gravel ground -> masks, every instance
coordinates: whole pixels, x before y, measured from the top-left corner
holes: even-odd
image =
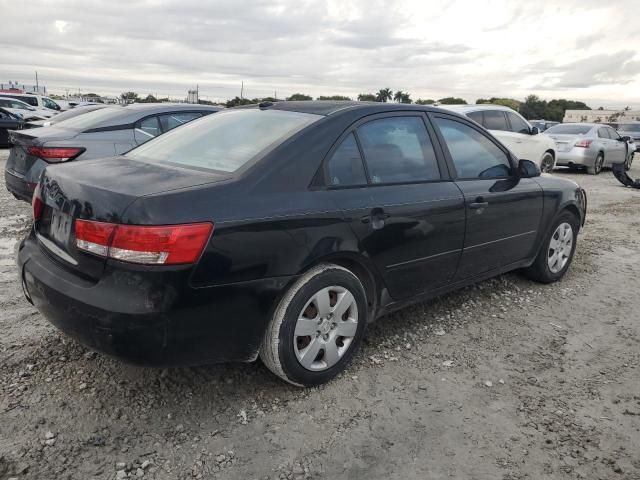
[[[159,370],[132,367],[90,351],[58,333],[23,297],[14,266],[14,244],[29,226],[29,206],[11,198],[0,184],[0,463],[0,478],[61,479],[301,479],[305,478],[510,479],[640,479],[640,215],[640,191],[623,188],[608,171],[597,177],[564,171],[556,174],[579,181],[590,195],[588,223],[580,237],[574,265],[561,283],[546,286],[532,283],[514,272],[381,319],[369,329],[363,348],[351,368],[328,385],[304,391],[279,382],[260,363]],[[0,150],[0,166],[3,170],[7,150]],[[640,177],[637,165],[631,176]]]

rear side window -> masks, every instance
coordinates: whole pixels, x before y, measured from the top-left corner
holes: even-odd
[[[507,155],[490,140],[475,129],[457,121],[436,117],[435,121],[445,141],[459,178],[465,179],[484,178],[499,178],[509,176],[511,172],[511,166]]]
[[[149,139],[157,136],[161,133],[157,117],[150,117],[142,120],[138,129],[147,134],[148,138]]]
[[[512,112],[506,112],[507,117],[508,116],[511,127],[511,131],[517,133],[525,134],[529,134],[530,132],[529,126],[521,117],[516,114]]]
[[[32,106],[37,107],[38,105],[38,101],[37,97],[27,96],[23,96],[25,97],[16,97],[20,100]]]
[[[490,130],[510,131],[506,119],[504,112],[497,110],[487,110],[483,112],[484,114],[484,127]]]
[[[418,117],[392,117],[369,122],[358,128],[357,133],[362,146],[363,152],[372,183],[392,183],[436,180],[440,179],[440,175],[433,146],[422,118]]]
[[[598,129],[598,137],[601,138],[609,138],[606,128],[602,128]]]
[[[480,111],[476,112],[470,112],[466,115],[479,124],[484,126],[483,113]]]
[[[193,120],[202,116],[202,114],[197,112],[186,112],[184,113],[177,112],[169,114],[163,115],[159,117],[163,132],[166,132],[181,125],[185,124]]]
[[[335,151],[327,163],[328,183],[333,186],[339,186],[360,185],[368,183],[366,177],[361,156],[354,134],[352,133],[346,137]]]

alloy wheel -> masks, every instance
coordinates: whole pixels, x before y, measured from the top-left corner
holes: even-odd
[[[546,153],[543,157],[541,163],[541,171],[544,173],[548,173],[552,172],[553,168],[554,161],[553,157],[550,153]]]
[[[315,371],[322,371],[330,368],[338,362],[348,350],[356,334],[358,325],[358,309],[355,297],[349,290],[340,286],[330,286],[317,291],[306,304],[298,316],[295,328],[293,341],[295,354],[301,366],[308,370]]]
[[[549,269],[552,273],[558,273],[565,267],[571,256],[573,244],[573,230],[570,224],[566,222],[559,224],[552,236],[549,245],[547,262]]]

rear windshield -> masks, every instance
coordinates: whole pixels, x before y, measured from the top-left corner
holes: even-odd
[[[61,127],[82,130],[92,128],[103,125],[105,121],[117,118],[122,115],[127,113],[125,109],[127,107],[107,107],[74,117],[60,122],[56,122],[56,125]]]
[[[618,125],[618,129],[619,131],[632,132],[640,132],[640,123],[636,124],[620,124]]]
[[[585,134],[590,131],[593,127],[590,125],[581,125],[559,124],[561,125],[556,125],[546,130],[545,134],[546,133],[553,134],[551,133],[560,134],[571,134],[576,135]]]
[[[294,134],[322,117],[317,115],[294,112],[273,110],[246,109],[216,113],[190,123],[156,138],[129,152],[126,156],[141,159],[168,163],[184,166],[227,172],[234,172],[266,150],[275,147]]]
[[[77,107],[58,114],[52,119],[57,123],[59,123],[84,114],[100,109],[105,108],[104,106],[89,106],[85,107]]]

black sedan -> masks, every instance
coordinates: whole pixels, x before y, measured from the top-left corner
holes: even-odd
[[[388,312],[517,268],[538,282],[553,282],[562,278],[572,262],[578,233],[585,221],[586,201],[584,190],[569,180],[543,175],[532,161],[518,160],[483,128],[464,117],[432,107],[360,103],[286,102],[225,111],[199,120],[142,145],[123,156],[46,169],[33,198],[34,227],[18,251],[25,294],[52,323],[91,348],[143,365],[190,365],[224,361],[253,361],[259,356],[272,372],[295,385],[313,385],[328,381],[347,366],[361,342],[367,323]]]
[[[16,115],[7,110],[3,108],[0,108],[0,147],[4,147],[9,146],[9,130],[18,130],[22,129],[24,125],[24,121]]]

